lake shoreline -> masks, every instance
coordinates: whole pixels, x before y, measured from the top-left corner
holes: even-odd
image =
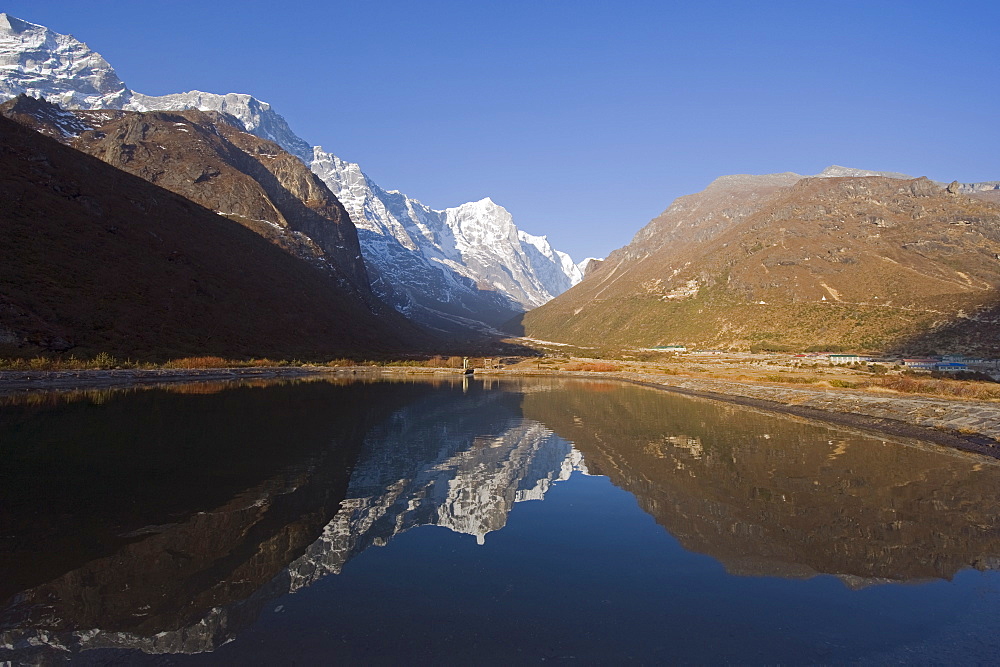
[[[478,369],[475,378],[557,377],[616,380],[695,397],[721,401],[750,408],[919,440],[1000,460],[1000,405],[987,402],[896,394],[883,394],[845,389],[822,390],[779,387],[763,384],[686,377],[653,373],[619,372],[491,370]],[[196,369],[123,369],[67,371],[0,371],[0,395],[109,389],[150,388],[162,385],[205,382],[240,382],[277,379],[395,377],[461,378],[461,369],[378,366],[337,367],[305,366]]]
[[[927,426],[914,424],[906,421],[853,411],[856,407],[851,396],[844,396],[834,392],[826,397],[828,401],[844,401],[841,410],[819,408],[753,397],[668,386],[648,381],[624,379],[632,383],[677,393],[731,403],[751,408],[791,415],[809,420],[881,433],[902,438],[926,441],[939,445],[1000,460],[1000,441],[980,432],[962,432],[947,428],[942,420],[942,426]]]
[[[608,372],[567,371],[538,372],[522,371],[507,372],[487,371],[485,377],[494,374],[546,377],[584,377],[594,379],[612,379],[679,394],[736,404],[748,408],[790,415],[809,420],[886,434],[906,439],[914,439],[1000,460],[1000,404],[978,401],[900,394],[878,393],[847,389],[803,389],[735,381],[695,378],[662,374],[614,371]]]

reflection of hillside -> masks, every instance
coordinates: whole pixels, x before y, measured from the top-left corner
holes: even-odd
[[[319,383],[235,390],[200,396],[145,392],[118,399],[111,397],[100,406],[82,402],[57,405],[40,414],[36,405],[4,414],[2,439],[13,461],[3,512],[5,530],[16,530],[12,548],[3,548],[5,584],[42,581],[10,598],[0,610],[0,646],[24,648],[36,642],[73,647],[126,646],[159,652],[206,650],[231,637],[230,632],[256,618],[257,608],[240,603],[282,572],[322,531],[344,497],[350,470],[368,428],[426,391],[423,387],[390,384],[343,387]],[[52,524],[31,525],[32,515],[51,518]],[[42,488],[28,488],[38,479],[53,480]],[[17,490],[31,492],[27,499],[14,497]],[[60,554],[56,559],[44,557],[49,550]]]
[[[16,539],[2,542],[3,584],[16,593],[0,610],[0,659],[36,657],[45,650],[115,647],[162,653],[209,651],[234,638],[272,601],[340,570],[349,559],[415,526],[438,525],[482,539],[505,524],[514,502],[542,498],[553,483],[584,467],[610,477],[687,547],[715,556],[733,573],[808,577],[819,572],[839,574],[848,584],[951,576],[963,567],[1000,567],[1000,520],[996,515],[1000,465],[960,455],[896,444],[802,422],[626,385],[567,382],[511,384],[498,391],[472,383],[361,383],[345,386],[317,383],[234,389],[202,396],[148,391],[90,401],[23,406],[0,413],[0,451],[9,463],[0,516]]]
[[[119,400],[112,394],[99,409],[86,402],[50,405],[41,422],[34,404],[22,415],[8,415],[7,426],[24,436],[16,444],[43,455],[69,469],[95,457],[110,466],[95,479],[81,480],[65,495],[49,499],[45,511],[74,515],[68,504],[74,491],[87,502],[75,514],[94,514],[83,529],[59,542],[68,557],[39,570],[27,568],[23,551],[10,554],[12,582],[50,577],[12,597],[0,611],[0,661],[4,648],[31,651],[29,647],[128,648],[154,653],[187,653],[213,650],[253,622],[266,603],[339,570],[349,558],[416,525],[437,524],[478,537],[503,526],[513,502],[541,498],[554,480],[564,479],[579,466],[579,455],[544,426],[520,419],[520,393],[485,390],[475,381],[468,386],[391,383],[338,386],[322,383],[236,390],[198,396],[145,392]],[[49,545],[44,534],[33,534],[25,517],[9,524],[23,532],[18,538],[41,552]],[[88,488],[116,480],[115,495],[87,496]],[[88,534],[105,536],[109,543],[97,550],[77,543]],[[152,490],[145,488],[151,467],[168,469]],[[80,433],[86,433],[90,454],[73,456]],[[124,423],[133,439],[112,437]],[[232,471],[220,477],[205,473],[212,468]],[[144,453],[135,443],[149,437]],[[120,501],[134,497],[135,507]]]
[[[624,386],[600,395],[580,389],[525,396],[524,417],[540,421],[576,444],[592,473],[608,475],[614,484],[635,494],[641,506],[688,548],[716,557],[734,574],[805,577],[820,573],[840,574],[852,586],[874,579],[903,580],[933,577],[949,578],[962,568],[1000,568],[1000,521],[996,491],[1000,486],[1000,465],[940,450],[912,447],[749,411],[709,401],[689,399],[639,387]]]
[[[230,604],[241,602],[278,573],[307,546],[336,507],[345,485],[344,476],[329,476],[329,467],[321,463],[298,470],[289,470],[233,498],[228,504],[194,516],[182,524],[166,527],[151,527],[155,532],[105,558],[92,561],[48,583],[26,592],[4,612],[3,644],[22,645],[43,638],[71,648],[122,647],[161,653],[208,651],[231,637],[231,632],[253,621],[261,609],[259,605]]]

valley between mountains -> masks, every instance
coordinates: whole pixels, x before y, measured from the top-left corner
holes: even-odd
[[[0,666],[19,664],[792,664],[995,664],[1000,643],[1000,184],[991,72],[970,74],[998,45],[991,30],[1000,9],[857,3],[614,5],[606,3],[104,3],[10,0],[0,13]]]
[[[131,90],[104,58],[76,38],[0,13],[0,114],[4,246],[0,275],[0,354],[7,357],[110,354],[155,361],[186,355],[309,359],[393,357],[439,353],[511,353],[510,338],[624,350],[678,346],[738,351],[847,351],[870,354],[1000,355],[1000,182],[944,184],[902,174],[832,167],[814,176],[791,174],[721,176],[701,192],[679,198],[607,259],[576,261],[541,237],[517,228],[509,212],[489,198],[440,210],[373,182],[359,166],[300,138],[269,105],[247,94],[190,92],[151,97]]]

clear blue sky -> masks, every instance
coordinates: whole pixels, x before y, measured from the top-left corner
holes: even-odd
[[[130,88],[150,95],[184,91],[247,92],[271,103],[301,137],[358,164],[382,187],[401,190],[438,209],[489,196],[512,212],[518,226],[580,259],[619,247],[677,196],[700,190],[716,176],[729,173],[818,172],[830,163],[967,181],[1000,179],[1000,2],[849,1],[661,2],[512,1],[302,2],[129,2],[65,0],[9,0],[0,10],[83,40],[107,58]]]

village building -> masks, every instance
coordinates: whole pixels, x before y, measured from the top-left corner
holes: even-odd
[[[869,361],[869,357],[855,354],[829,354],[829,362],[835,365],[842,365]]]

